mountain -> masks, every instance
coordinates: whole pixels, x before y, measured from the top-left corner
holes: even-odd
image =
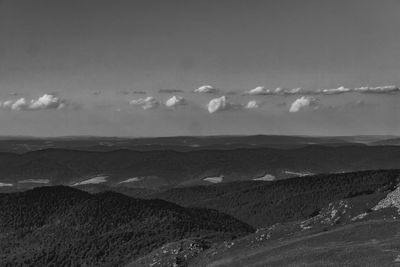
[[[141,188],[159,191],[175,187],[196,185],[201,184],[222,183],[240,180],[275,180],[321,173],[332,173],[356,171],[372,169],[393,169],[400,168],[400,147],[394,146],[347,146],[333,147],[309,145],[305,147],[293,149],[256,148],[250,149],[246,148],[227,150],[202,150],[183,152],[167,150],[144,151],[121,150],[106,152],[83,151],[56,149],[48,149],[21,154],[9,153],[0,153],[0,190],[25,190],[33,187],[47,185],[65,185],[77,187],[91,185],[93,189],[98,184],[107,186],[117,191],[121,188]]]
[[[394,138],[388,139],[375,141],[369,144],[372,145],[378,145],[383,146],[381,145],[388,146],[399,146],[400,144],[400,138],[396,137],[398,138]]]
[[[190,259],[190,266],[274,266],[279,267],[290,266],[397,266],[400,262],[400,253],[399,249],[400,241],[400,188],[398,184],[394,187],[379,190],[362,195],[353,195],[347,198],[331,202],[308,219],[304,219],[283,223],[277,223],[265,228],[259,228],[255,233],[236,240],[228,241],[212,246]]]
[[[294,178],[270,182],[258,182],[254,181],[248,182],[238,182],[208,186],[199,186],[173,189],[151,196],[153,198],[160,198],[183,206],[215,209],[235,217],[257,228],[269,226],[273,224],[309,218],[334,201],[350,198],[354,196],[372,194],[395,188],[400,181],[400,170],[378,170],[336,174],[324,174],[312,176]]]
[[[253,232],[253,228],[227,215],[213,210],[196,208],[186,208],[161,200],[144,200],[131,198],[114,192],[105,192],[97,194],[91,194],[72,188],[61,186],[55,187],[42,187],[24,192],[0,194],[0,266],[120,266],[169,242],[190,238],[204,239],[208,242],[214,242],[220,240],[229,240]]]
[[[257,227],[256,232],[237,239],[211,244],[200,240],[188,239],[170,243],[132,262],[129,266],[223,266],[393,266],[400,261],[399,239],[400,227],[400,170],[377,170],[352,173],[321,175],[269,182],[238,182],[208,186],[199,186],[188,188],[173,189],[159,195],[192,206],[212,206],[228,212]]]
[[[400,226],[399,220],[378,219],[374,220],[358,221],[343,225],[331,226],[316,230],[294,230],[279,234],[279,230],[261,230],[256,234],[248,236],[242,239],[224,243],[206,250],[190,260],[190,267],[201,267],[210,266],[217,267],[228,266],[232,267],[253,266],[268,266],[275,267],[298,266],[344,266],[389,267],[398,266],[400,259],[400,254],[398,250]],[[281,231],[286,227],[281,225]],[[153,265],[158,267],[168,265]]]
[[[202,150],[246,148],[262,147],[285,148],[296,148],[311,144],[335,146],[360,143],[358,139],[349,137],[323,137],[301,136],[256,135],[244,136],[227,135],[225,136],[187,136],[165,137],[140,138],[103,137],[87,136],[44,138],[22,137],[0,137],[0,152],[10,152],[21,153],[52,148],[55,149],[70,149],[88,151],[110,151],[122,149],[126,149],[140,151],[163,150],[185,151]],[[367,140],[382,140],[379,137]]]
[[[111,191],[92,194],[74,188],[62,186],[40,187],[23,192],[0,194],[0,266],[41,266],[45,265],[68,266],[151,266],[156,267],[179,266],[288,266],[292,265],[313,266],[392,266],[400,261],[399,243],[400,191],[400,170],[372,170],[356,172],[314,175],[274,181],[242,181],[204,186],[181,187],[159,192],[148,192],[147,199],[136,199]]]

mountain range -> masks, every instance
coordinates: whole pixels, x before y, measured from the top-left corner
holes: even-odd
[[[198,150],[185,152],[169,150],[142,151],[122,150],[103,152],[56,149],[46,149],[19,154],[0,152],[0,190],[4,192],[23,190],[37,186],[50,185],[65,185],[79,188],[84,187],[96,191],[96,187],[100,186],[118,191],[138,193],[144,190],[157,191],[163,191],[170,188],[226,182],[259,180],[270,181],[314,174],[347,172],[374,169],[393,169],[400,168],[400,146],[355,146],[349,145],[336,147],[316,145],[309,145],[304,147],[288,149],[264,148],[242,148],[226,150]]]
[[[250,181],[226,183],[204,186],[176,188],[147,195],[145,199],[133,198],[111,191],[92,194],[71,187],[61,186],[48,186],[31,189],[23,192],[5,193],[0,194],[0,266],[9,266],[266,266],[306,265],[311,266],[342,266],[343,262],[350,266],[393,266],[400,258],[399,244],[400,170],[373,170],[358,172],[309,176],[275,181]]]

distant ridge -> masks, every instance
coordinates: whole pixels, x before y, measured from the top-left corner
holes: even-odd
[[[344,146],[334,147],[319,145],[309,145],[304,147],[289,149],[263,148],[241,148],[224,150],[214,149],[187,151],[162,150],[140,151],[135,151],[128,149],[120,149],[112,151],[83,151],[60,148],[55,149],[51,148],[21,154],[11,153],[0,153],[0,183],[10,186],[0,186],[0,191],[17,191],[37,186],[50,185],[62,185],[99,184],[113,188],[143,188],[153,190],[163,190],[175,187],[202,184],[207,184],[207,177],[223,177],[222,183],[240,180],[253,180],[267,175],[272,178],[279,180],[298,176],[322,173],[335,173],[366,170],[371,169],[395,169],[400,168],[400,146]],[[39,181],[39,185],[33,182]]]

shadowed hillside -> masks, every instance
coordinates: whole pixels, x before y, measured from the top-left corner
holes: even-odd
[[[395,187],[400,180],[400,170],[382,170],[380,171],[368,171],[338,174],[327,174],[295,178],[271,182],[238,182],[208,186],[201,186],[172,189],[151,197],[156,197],[185,206],[191,206],[211,208],[224,212],[233,216],[256,227],[264,227],[275,223],[306,218],[314,214],[333,201],[360,195],[381,192]]]
[[[202,209],[186,208],[161,200],[144,200],[134,199],[117,193],[107,192],[92,195],[75,189],[61,187],[41,187],[22,193],[0,194],[0,266],[15,266],[20,264],[36,266],[51,265],[58,266],[116,266],[145,254],[166,243],[190,237],[205,238],[212,240],[229,239],[247,234],[253,231],[251,227],[227,215],[212,210]]]
[[[231,213],[249,223],[256,219],[257,231],[239,239],[212,244],[193,239],[170,243],[135,261],[130,266],[150,266],[159,267],[179,265],[183,263],[189,266],[328,266],[393,266],[400,261],[399,238],[400,186],[400,170],[391,171],[367,171],[354,173],[321,175],[271,182],[239,182],[209,186],[201,186],[167,191],[164,196],[168,195],[177,202],[195,206],[212,206]]]

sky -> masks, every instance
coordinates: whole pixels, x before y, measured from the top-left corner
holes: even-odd
[[[399,18],[400,1],[394,0],[290,0],[167,0],[34,0],[0,0],[0,135],[63,136],[67,135],[140,136],[210,135],[231,134],[338,135],[400,135],[400,51]]]

